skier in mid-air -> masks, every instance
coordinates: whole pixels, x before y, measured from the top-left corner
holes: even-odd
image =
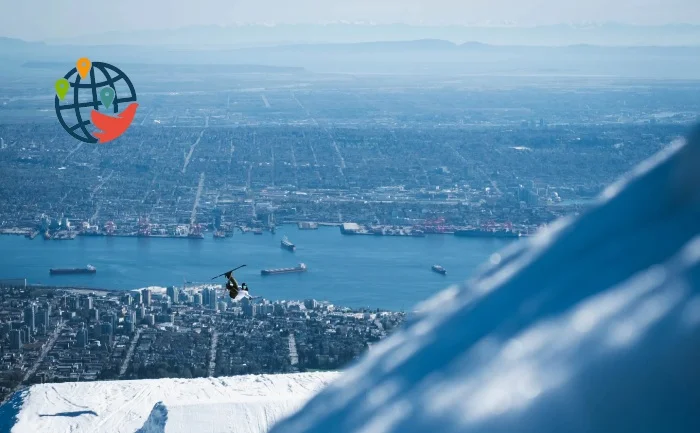
[[[247,285],[245,282],[240,285],[233,275],[235,269],[220,275],[220,276],[224,276],[227,278],[226,289],[228,290],[230,298],[235,302],[242,300],[244,298],[253,299],[257,299],[257,297],[254,297],[249,294],[249,290]]]

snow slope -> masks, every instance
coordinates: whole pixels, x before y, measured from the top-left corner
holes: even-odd
[[[563,219],[538,235],[490,258],[494,266],[462,287],[450,287],[421,306],[421,313],[403,329],[384,341],[295,414],[273,427],[270,433],[300,433],[524,432],[543,433],[700,432],[700,129],[695,130],[687,141],[676,143],[644,163],[604,192],[594,208],[576,219]]]
[[[242,376],[223,378],[193,379],[171,379],[50,384],[32,386],[24,397],[12,433],[33,433],[37,432],[72,433],[262,433],[267,431],[274,422],[295,410],[338,375],[333,372],[277,375]]]

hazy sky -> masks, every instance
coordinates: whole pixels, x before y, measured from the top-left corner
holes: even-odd
[[[90,0],[0,0],[0,36],[16,37],[28,40],[40,40],[98,33],[113,30],[159,29],[198,25],[229,25],[237,23],[266,22],[309,23],[333,21],[371,21],[379,23],[395,22],[435,24],[469,24],[487,22],[515,22],[521,25],[530,25],[588,21],[612,21],[639,24],[689,23],[700,24],[700,0]]]

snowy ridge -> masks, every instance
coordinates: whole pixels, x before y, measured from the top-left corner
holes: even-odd
[[[534,238],[518,242],[512,248],[491,258],[492,267],[462,287],[451,287],[421,305],[420,311],[405,327],[383,342],[291,417],[273,427],[270,433],[308,433],[517,432],[700,432],[700,368],[700,129],[696,129],[686,142],[675,143],[634,170],[603,193],[595,207],[578,218],[561,220]]]
[[[37,432],[66,433],[86,432],[97,433],[264,433],[278,420],[295,410],[338,375],[334,372],[244,376],[201,379],[170,379],[50,384],[32,386],[25,394],[12,433],[33,433]]]

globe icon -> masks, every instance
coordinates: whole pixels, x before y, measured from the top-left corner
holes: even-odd
[[[101,111],[105,114],[116,114],[130,102],[136,102],[136,94],[133,84],[123,71],[112,65],[98,61],[92,62],[90,70],[83,81],[76,67],[71,70],[63,77],[70,83],[70,88],[62,101],[57,95],[55,101],[55,111],[58,119],[63,128],[73,137],[85,143],[97,143],[98,139],[92,134],[88,128],[91,124],[91,110]],[[106,87],[111,87],[114,92],[114,99],[107,108],[100,99],[100,91]]]

